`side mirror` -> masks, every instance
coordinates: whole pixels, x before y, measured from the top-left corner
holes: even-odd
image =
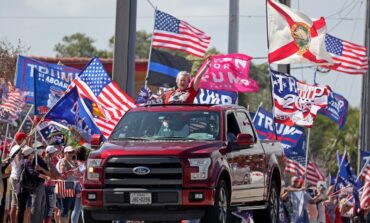
[[[237,135],[237,139],[236,141],[237,145],[253,145],[254,143],[254,139],[253,135],[249,134],[239,134]]]
[[[91,145],[93,149],[98,149],[102,141],[102,135],[98,134],[93,134],[91,137]]]

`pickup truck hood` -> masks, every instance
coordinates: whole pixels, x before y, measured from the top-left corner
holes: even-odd
[[[100,152],[102,158],[106,158],[110,156],[130,155],[134,156],[149,155],[160,155],[169,156],[167,155],[182,157],[188,157],[192,155],[209,154],[216,150],[220,150],[221,148],[225,148],[225,143],[221,141],[124,141],[118,142],[110,142],[106,143],[96,152]]]

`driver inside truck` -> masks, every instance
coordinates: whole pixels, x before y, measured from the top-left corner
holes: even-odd
[[[158,133],[158,136],[165,137],[187,137],[189,134],[189,127],[186,123],[186,119],[185,121],[184,118],[171,116],[165,116],[162,121],[162,125]]]

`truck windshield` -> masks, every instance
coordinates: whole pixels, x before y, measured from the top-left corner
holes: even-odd
[[[142,112],[129,112],[122,118],[116,127],[110,139],[113,140],[219,140],[220,136],[220,116],[218,112],[201,111],[179,112],[162,112],[144,111]]]

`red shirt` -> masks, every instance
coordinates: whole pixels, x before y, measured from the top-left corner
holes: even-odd
[[[192,104],[197,94],[197,92],[194,88],[194,82],[192,81],[187,88],[183,90],[177,89],[166,94],[165,97],[165,103],[168,104]]]

